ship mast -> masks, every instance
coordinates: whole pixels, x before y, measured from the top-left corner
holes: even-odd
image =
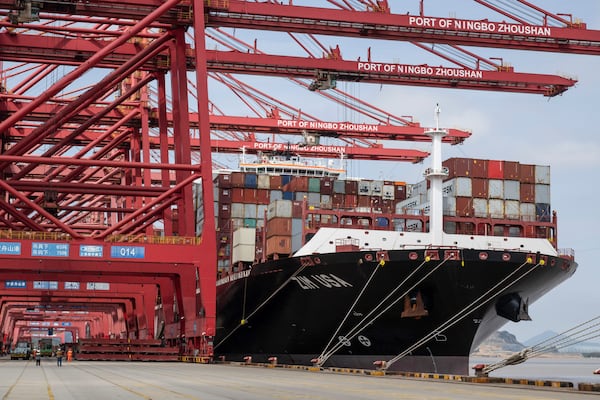
[[[447,135],[446,131],[439,128],[439,118],[440,110],[439,105],[436,105],[435,114],[436,125],[435,129],[424,132],[432,138],[431,167],[427,168],[424,175],[430,182],[431,195],[430,200],[431,204],[430,211],[430,222],[429,231],[432,245],[443,245],[443,198],[442,187],[443,179],[448,176],[448,169],[442,166],[441,152],[442,138]]]

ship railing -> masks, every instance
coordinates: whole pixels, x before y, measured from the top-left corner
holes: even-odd
[[[178,245],[197,245],[201,243],[201,237],[173,236],[155,236],[133,235],[111,235],[105,240],[109,242],[118,242],[141,243],[155,244]],[[0,239],[23,240],[65,241],[69,241],[73,240],[72,236],[68,234],[60,232],[28,231],[5,230],[0,230]]]
[[[567,258],[573,260],[575,259],[575,250],[572,248],[560,248],[558,249],[557,249],[559,256],[563,258]]]
[[[9,229],[7,230],[0,230],[0,238],[4,239],[23,240],[46,240],[65,241],[72,240],[71,235],[65,233],[59,232],[32,231],[14,231]]]

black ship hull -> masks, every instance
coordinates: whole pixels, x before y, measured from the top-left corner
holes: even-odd
[[[509,320],[528,319],[527,306],[574,273],[577,264],[571,259],[512,251],[483,251],[471,249],[439,248],[424,250],[354,251],[286,258],[255,265],[249,270],[237,272],[220,280],[217,287],[217,334],[215,340],[215,356],[239,362],[250,356],[253,362],[267,362],[276,357],[278,363],[312,365],[317,359],[324,368],[330,366],[373,369],[376,361],[387,361],[390,370],[460,374],[468,374],[468,356],[486,338]]]

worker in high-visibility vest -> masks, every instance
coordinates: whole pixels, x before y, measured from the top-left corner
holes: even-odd
[[[73,358],[73,352],[72,348],[69,348],[67,352],[67,362],[71,362]]]

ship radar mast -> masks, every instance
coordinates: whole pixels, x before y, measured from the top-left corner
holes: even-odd
[[[424,132],[432,138],[431,167],[426,169],[424,175],[430,182],[431,197],[430,198],[431,205],[430,210],[430,220],[429,231],[432,245],[443,245],[443,198],[442,185],[444,178],[448,176],[448,168],[442,166],[441,152],[442,144],[442,138],[447,135],[447,131],[439,128],[439,121],[440,107],[436,104],[435,115],[436,125],[434,129]]]

